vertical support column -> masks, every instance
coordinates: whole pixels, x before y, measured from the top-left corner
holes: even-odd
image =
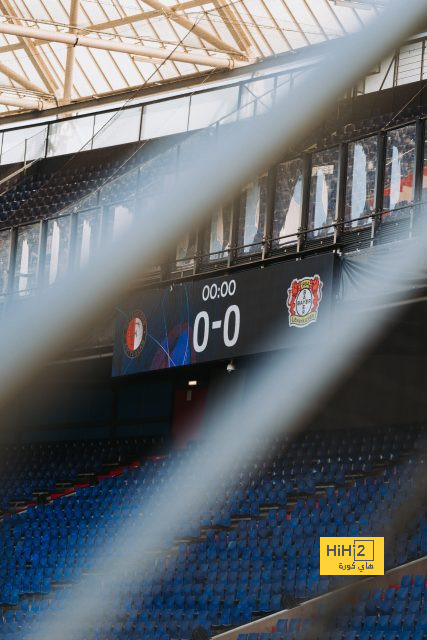
[[[114,215],[113,213],[113,209],[116,205],[118,201],[114,202],[109,201],[102,203],[101,199],[99,209],[100,219],[100,223],[97,241],[97,246],[95,247],[95,251],[98,251],[108,239],[108,234],[109,218]]]
[[[232,219],[231,224],[232,228],[231,239],[231,247],[228,258],[228,266],[230,266],[237,256],[238,234],[241,203],[241,195],[239,191],[239,195],[233,200],[232,209]]]
[[[337,186],[337,204],[336,225],[334,229],[334,244],[338,243],[342,234],[345,215],[346,193],[347,163],[348,165],[348,145],[344,143],[340,143],[340,149],[339,162]]]
[[[204,235],[206,232],[206,224],[198,226],[196,234],[195,251],[194,272],[195,274],[201,272],[202,258],[203,252],[204,246],[203,248]]]
[[[78,213],[74,211],[71,213],[70,228],[69,258],[68,271],[78,268],[77,259],[77,233]]]
[[[141,108],[141,109],[139,132],[138,140],[142,140],[143,128],[144,109],[143,105]]]
[[[375,216],[372,220],[371,235],[371,247],[374,243],[375,237],[380,224],[380,215],[384,207],[384,189],[385,167],[386,145],[386,132],[381,132],[378,136],[377,164],[377,168],[375,190]]]
[[[44,146],[44,158],[47,158],[49,149],[49,142],[51,125],[50,122],[47,126],[46,131],[46,138]]]
[[[302,194],[301,217],[301,226],[298,235],[297,252],[300,253],[304,248],[306,241],[306,230],[308,229],[309,217],[310,188],[312,165],[311,156],[310,154],[306,154],[303,161],[303,177]]]
[[[46,249],[47,237],[47,232],[48,220],[41,220],[40,223],[39,251],[39,255],[37,275],[37,288],[41,290],[44,287],[45,283],[44,277],[45,273]]]
[[[425,138],[425,121],[417,118],[416,127],[415,167],[414,186],[414,206],[411,210],[411,218],[410,235],[413,236],[414,229],[423,214],[422,199],[424,172],[424,160]]]
[[[272,249],[273,229],[273,225],[275,201],[276,187],[277,167],[275,166],[269,170],[267,178],[267,198],[266,217],[264,233],[263,258],[263,259],[270,254]]]
[[[17,239],[18,231],[17,227],[11,227],[11,240],[9,256],[8,272],[8,276],[7,293],[9,294],[9,298],[11,301],[13,294],[13,289],[15,269],[16,258],[17,248]]]
[[[400,49],[395,50],[395,57],[394,55],[395,63],[393,77],[393,88],[397,86],[398,81],[398,77],[400,58]]]
[[[69,45],[67,49],[67,53],[65,73],[63,99],[65,104],[69,104],[71,101],[75,61],[75,45]],[[71,0],[69,23],[69,33],[75,34],[78,21],[78,16],[80,0]]]
[[[10,292],[9,279],[10,281],[10,273],[12,262],[13,238],[13,229],[9,229],[9,245],[7,261],[6,270],[6,277],[5,288],[1,296],[1,316],[3,316],[7,303],[7,297]]]
[[[416,123],[416,141],[415,164],[414,198],[414,203],[419,203],[422,201],[422,197],[424,174],[424,160],[425,138],[425,121],[419,118]]]

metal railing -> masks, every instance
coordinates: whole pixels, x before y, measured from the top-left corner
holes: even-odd
[[[368,249],[378,243],[385,231],[397,226],[398,230],[385,238],[383,242],[393,242],[408,239],[420,232],[413,221],[426,214],[427,201],[412,203],[395,208],[373,212],[351,219],[337,220],[330,224],[317,227],[306,227],[286,235],[264,237],[261,241],[240,245],[234,245],[221,251],[208,252],[193,252],[162,265],[157,265],[150,270],[146,277],[139,278],[134,281],[133,286],[138,287],[155,284],[164,284],[194,277],[214,275],[250,265],[257,265],[274,260],[291,259],[312,255],[322,251],[337,251],[345,253]],[[28,297],[50,286],[43,279],[45,268],[44,252],[43,247],[36,275],[37,285],[30,290],[11,290],[17,276],[12,263],[4,276],[10,283],[10,289],[1,296],[3,302],[2,309],[6,310],[13,299]],[[76,261],[77,254],[69,253],[69,270]],[[85,214],[94,209],[90,209],[77,212]],[[40,239],[45,238],[45,234],[40,230]],[[409,221],[407,226],[400,226],[405,221]]]

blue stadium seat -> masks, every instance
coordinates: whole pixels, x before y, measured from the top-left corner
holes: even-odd
[[[307,475],[315,453],[319,462],[317,483],[331,482],[357,467],[358,454],[348,461],[336,453],[324,433],[321,439],[278,450],[276,470],[283,474],[286,490],[276,490],[266,469],[249,469],[249,486],[241,485],[227,497],[225,506],[216,512],[207,507],[200,516],[190,518],[182,527],[182,539],[176,556],[164,563],[159,561],[158,576],[149,584],[135,584],[136,593],[119,605],[127,618],[113,633],[124,640],[131,636],[132,627],[139,628],[144,638],[189,636],[198,622],[202,627],[235,626],[251,621],[255,611],[280,611],[284,597],[306,599],[335,588],[341,583],[333,577],[319,576],[319,533],[340,532],[359,534],[364,520],[369,527],[381,502],[389,504],[395,492],[399,468],[386,468],[374,479],[358,476],[351,486],[330,486],[322,496],[316,495],[316,487]],[[158,483],[169,486],[175,464],[185,464],[187,450],[177,451],[160,461],[142,460],[139,467],[121,465],[118,475],[100,472],[122,446],[123,460],[133,445],[94,443],[86,448],[77,444],[75,451],[64,445],[44,453],[44,445],[37,446],[16,475],[9,474],[0,490],[0,499],[5,499],[8,506],[16,491],[27,490],[29,500],[34,490],[48,488],[54,493],[59,478],[73,483],[79,474],[95,473],[97,482],[76,488],[71,497],[53,499],[48,503],[30,507],[21,515],[12,514],[4,521],[0,536],[0,596],[3,605],[13,605],[20,614],[7,621],[11,625],[26,625],[29,613],[37,618],[43,617],[45,610],[38,604],[48,600],[56,607],[61,608],[59,585],[77,581],[88,566],[91,548],[99,547],[125,518],[131,520],[138,513],[141,500],[156,495]],[[363,597],[348,613],[348,627],[333,632],[336,637],[370,640],[404,638],[407,631],[417,634],[425,632],[425,577],[404,576],[399,589],[376,590],[368,597]],[[346,431],[344,449],[371,452],[363,461],[367,471],[374,469],[376,449],[387,453],[387,438],[374,434],[368,436]],[[301,621],[277,622],[277,634],[299,634]],[[297,483],[309,496],[298,499],[291,509],[286,509],[285,494],[292,493]],[[284,508],[268,510],[263,518],[259,505],[284,500]],[[420,514],[418,525],[407,537],[420,536],[426,514]],[[405,542],[398,552],[410,560],[413,547]],[[231,514],[244,513],[229,526]],[[22,449],[10,457],[19,463]],[[211,528],[199,538],[204,522]],[[97,638],[103,640],[104,630],[100,626]],[[376,506],[370,517],[368,504]],[[401,447],[400,433],[395,441]],[[244,507],[250,501],[250,514]]]

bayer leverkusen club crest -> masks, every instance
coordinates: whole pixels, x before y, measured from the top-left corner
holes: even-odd
[[[123,339],[124,343],[124,350],[127,356],[131,358],[137,357],[142,351],[145,345],[147,334],[147,321],[143,312],[139,310],[132,312],[129,322],[125,326]]]
[[[298,328],[302,328],[317,321],[319,305],[322,299],[322,293],[323,283],[318,275],[310,277],[304,277],[300,279],[294,279],[288,291],[287,305],[289,313],[289,326],[294,326]]]

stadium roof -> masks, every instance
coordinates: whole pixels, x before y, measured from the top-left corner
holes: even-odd
[[[344,35],[357,29],[379,11],[386,0],[29,0],[0,0],[0,113],[41,110],[91,97],[114,95],[129,89],[172,80],[217,69],[235,68],[265,58]]]

